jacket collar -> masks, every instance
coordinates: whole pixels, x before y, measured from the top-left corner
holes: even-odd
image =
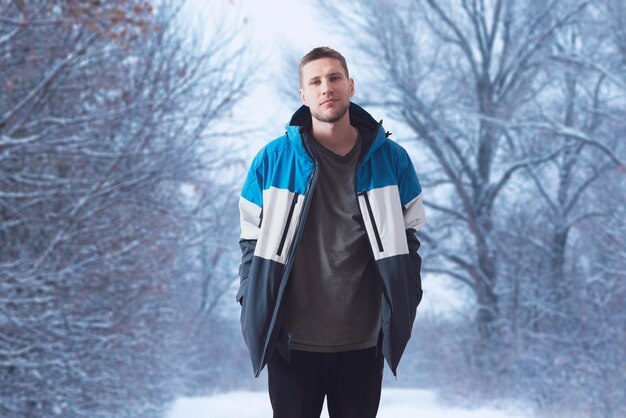
[[[377,123],[370,114],[361,107],[351,102],[349,106],[349,111],[350,123],[354,126],[359,128],[364,132],[370,133],[362,138],[363,142],[363,149],[366,153],[362,160],[365,161],[386,141],[386,135],[381,121]],[[297,151],[300,154],[308,159],[311,159],[304,145],[302,136],[301,129],[310,129],[311,125],[311,115],[310,110],[307,106],[303,105],[292,116],[290,122],[286,125],[287,135],[292,145]]]

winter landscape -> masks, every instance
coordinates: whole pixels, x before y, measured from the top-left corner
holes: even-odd
[[[242,337],[237,293],[241,258],[238,202],[246,172],[260,147],[282,135],[299,101],[298,61],[311,48],[328,44],[346,55],[355,85],[354,102],[364,106],[408,152],[422,187],[427,221],[419,231],[423,298],[395,380],[386,374],[379,416],[383,418],[617,418],[626,417],[626,8],[625,0],[278,0],[267,2],[248,0],[0,0],[0,417],[5,418],[251,418],[271,416],[265,377],[253,378],[249,354]]]

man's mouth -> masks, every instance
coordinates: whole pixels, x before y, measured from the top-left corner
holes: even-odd
[[[327,100],[326,100],[320,103],[320,106],[330,103],[338,101],[338,99],[329,99]]]

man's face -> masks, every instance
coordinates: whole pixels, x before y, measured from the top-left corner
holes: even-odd
[[[334,123],[340,120],[346,113],[349,107],[350,99],[354,93],[354,83],[352,79],[348,79],[343,68],[338,60],[331,58],[322,58],[311,62],[302,67],[302,85],[300,91],[300,95],[303,103],[309,107],[313,118],[321,122]]]

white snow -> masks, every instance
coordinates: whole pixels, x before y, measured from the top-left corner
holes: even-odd
[[[434,391],[415,389],[383,389],[379,411],[377,418],[530,418],[530,414],[524,414],[520,411],[510,410],[500,410],[484,408],[471,410],[448,407],[439,403]],[[264,392],[245,392],[241,391],[222,394],[210,397],[198,398],[179,398],[174,404],[167,418],[268,418],[272,416],[271,407],[268,394]],[[320,418],[329,418],[325,406]]]

